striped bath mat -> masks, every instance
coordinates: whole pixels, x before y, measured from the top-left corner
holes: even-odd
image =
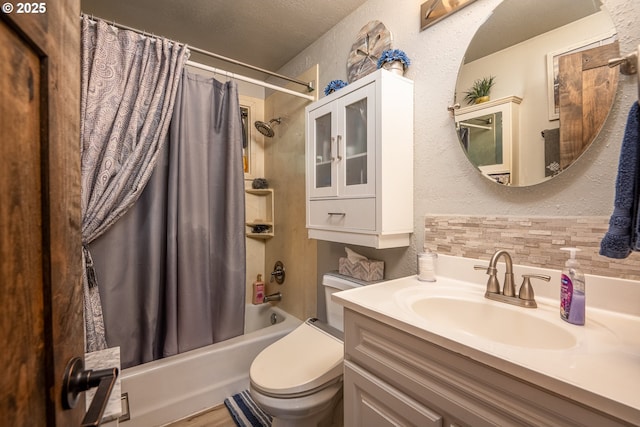
[[[224,402],[237,426],[242,427],[270,427],[272,423],[272,417],[263,411],[255,402],[252,398],[248,390],[246,390],[227,398],[226,398]]]

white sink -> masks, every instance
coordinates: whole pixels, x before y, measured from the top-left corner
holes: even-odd
[[[433,296],[415,300],[409,305],[409,309],[414,313],[429,322],[496,342],[513,346],[549,350],[559,350],[574,347],[577,343],[576,337],[560,326],[534,315],[534,309],[505,306],[483,299],[478,301],[469,299],[441,296]]]

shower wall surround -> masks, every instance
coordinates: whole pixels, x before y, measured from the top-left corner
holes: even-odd
[[[250,172],[245,174],[245,189],[250,189],[254,178],[264,176],[264,137],[256,131],[251,130],[251,123],[258,118],[261,119],[264,117],[264,92],[259,98],[254,97],[244,94],[240,94],[240,104],[249,109],[250,131]],[[265,255],[265,246],[264,241],[250,238],[246,238],[246,269],[245,300],[246,304],[251,304],[252,300],[252,284],[256,279],[258,274],[264,275],[266,272],[264,263]],[[260,212],[259,204],[263,201],[258,198],[245,195],[245,210],[247,213],[247,219],[250,220],[256,219],[249,216],[255,212]],[[238,87],[242,91],[244,87]]]
[[[387,279],[415,274],[416,248],[422,248],[425,234],[425,215],[470,216],[541,217],[560,218],[584,216],[602,218],[604,225],[612,211],[619,153],[628,111],[637,96],[636,76],[621,76],[614,106],[602,131],[592,146],[575,165],[553,180],[536,186],[521,188],[504,187],[479,178],[479,173],[469,163],[458,142],[452,118],[445,108],[452,103],[459,68],[469,42],[479,27],[501,0],[487,0],[475,2],[424,31],[419,32],[419,11],[422,0],[369,0],[279,70],[283,74],[297,75],[313,64],[319,64],[320,78],[316,86],[320,91],[333,79],[347,80],[346,58],[359,29],[370,20],[381,20],[393,35],[393,47],[404,50],[413,62],[404,75],[414,81],[414,184],[414,233],[412,247],[400,253],[394,250],[381,250],[367,256],[386,261],[385,268]],[[619,35],[621,53],[626,53],[636,49],[640,39],[640,2],[633,0],[603,0],[604,5],[611,15]],[[318,241],[318,272],[337,267],[338,257],[344,255],[344,245]],[[618,264],[598,265],[599,274],[618,275]],[[512,223],[512,233],[523,231]],[[632,271],[634,266],[621,266],[623,270]],[[549,242],[553,236],[544,236]]]
[[[265,252],[266,293],[282,292],[284,298],[276,304],[284,310],[300,319],[304,319],[316,316],[317,296],[316,290],[317,274],[317,256],[316,241],[307,238],[305,226],[305,146],[304,142],[305,122],[304,108],[309,101],[280,93],[274,93],[265,98],[265,118],[281,117],[283,122],[275,128],[274,138],[264,138],[265,161],[264,166],[265,175],[275,192],[274,219],[277,231],[274,237],[266,241]],[[275,263],[278,259],[284,263],[286,271],[286,279],[282,286],[268,280]],[[314,65],[300,73],[295,74],[296,78],[303,81],[317,81],[318,67]],[[290,89],[299,89],[293,84]]]

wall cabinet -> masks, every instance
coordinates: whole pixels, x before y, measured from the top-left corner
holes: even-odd
[[[466,426],[621,426],[630,425],[610,414],[603,413],[575,400],[570,396],[560,396],[552,389],[542,388],[488,366],[434,343],[427,341],[353,310],[345,308],[345,353],[344,396],[345,426],[390,426],[401,425],[461,427]]]
[[[407,246],[413,229],[413,81],[384,70],[379,70],[306,107],[306,159],[307,227],[310,238],[381,248]]]
[[[503,184],[512,184],[519,185],[519,170],[516,166],[519,155],[519,124],[518,113],[522,98],[511,96],[459,109],[455,113],[456,128],[465,153],[473,165],[478,167],[483,174]]]

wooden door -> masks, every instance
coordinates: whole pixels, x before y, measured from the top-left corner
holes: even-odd
[[[617,67],[613,68],[608,67],[608,60],[619,56],[619,50],[618,41],[606,45],[559,57],[559,105],[560,127],[560,167],[564,169],[572,164],[586,149],[598,134],[607,117],[615,97],[617,86],[619,71]]]
[[[39,3],[5,3],[0,14],[0,351],[0,365],[4,369],[0,379],[0,424],[8,426],[48,426],[71,427],[79,425],[84,412],[84,405],[80,403],[75,410],[62,410],[61,385],[66,364],[72,356],[82,356],[84,344],[82,317],[80,179],[79,119],[80,81],[80,0],[56,0]]]

